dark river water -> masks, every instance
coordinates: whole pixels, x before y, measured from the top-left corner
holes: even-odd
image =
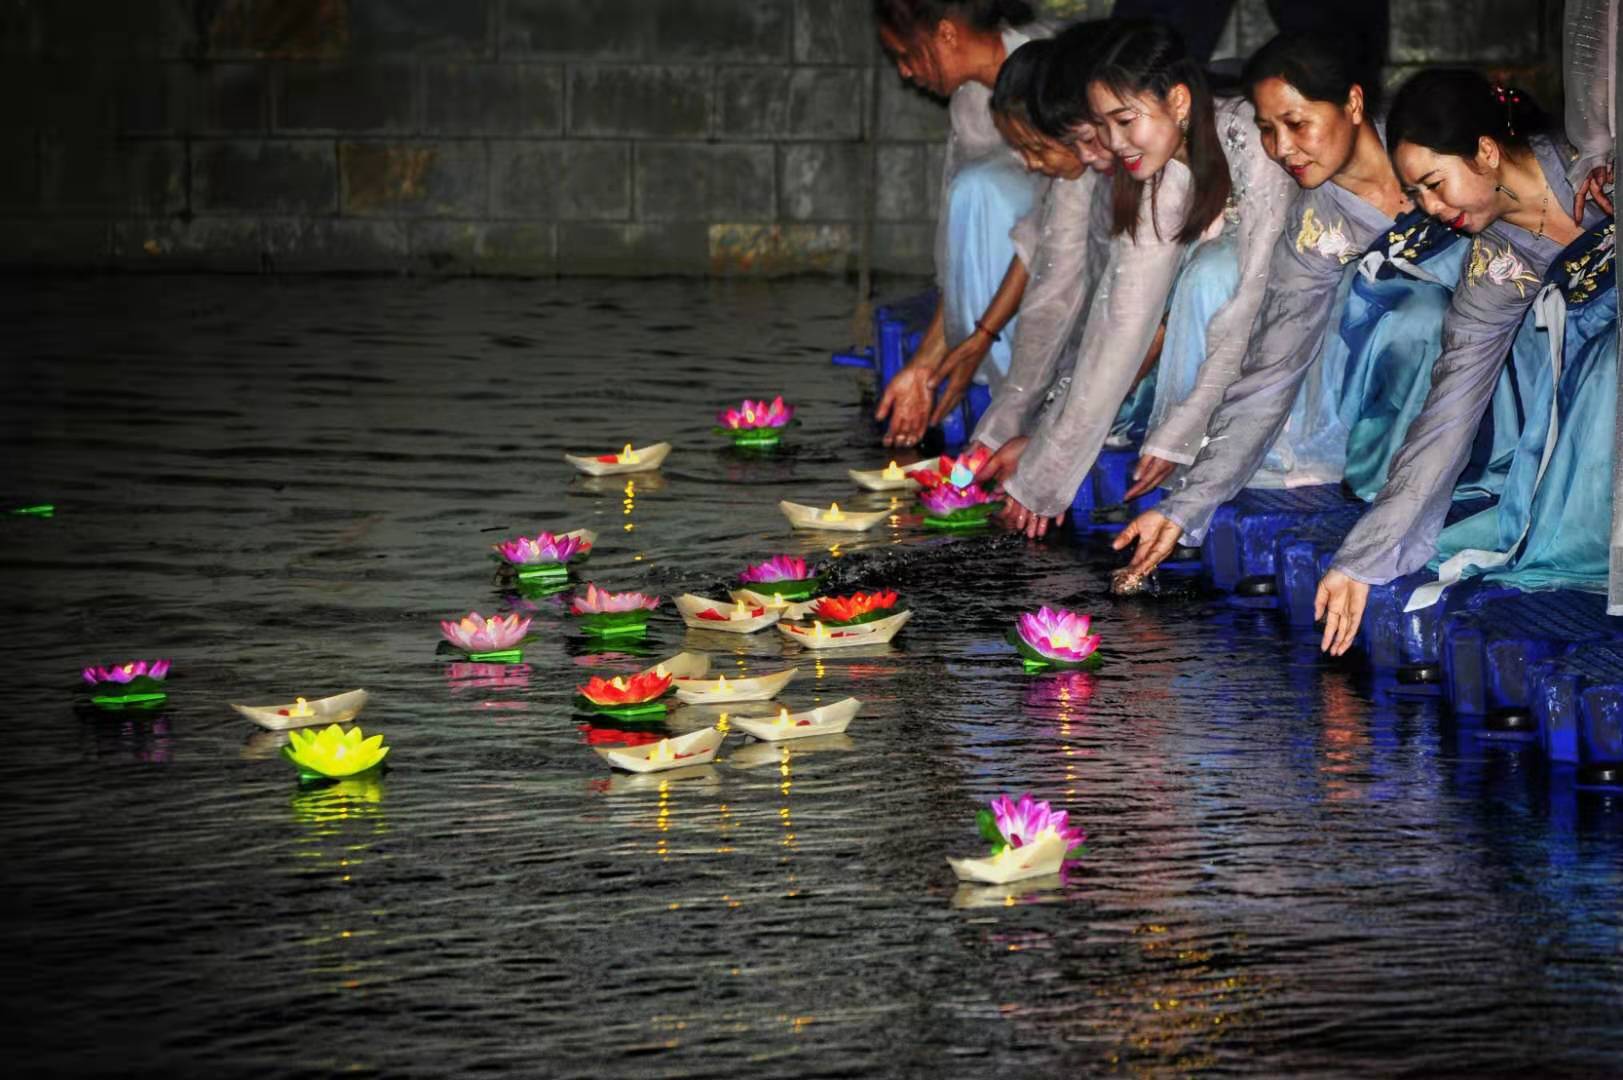
[[[1031,547],[999,536],[942,538],[893,524],[842,543],[787,529],[778,499],[872,507],[844,475],[886,459],[858,415],[859,385],[826,354],[850,340],[851,290],[841,285],[136,278],[7,285],[0,408],[5,504],[56,503],[54,519],[0,517],[6,643],[3,986],[13,1075],[818,1076],[1032,1076],[1244,1072],[1617,1073],[1623,1038],[1623,813],[1522,749],[1479,739],[1427,701],[1377,701],[1354,670],[1326,665],[1271,617],[1196,595],[1112,600],[1109,554],[1092,542]],[[744,563],[784,551],[830,561],[841,587],[895,586],[917,614],[892,646],[812,657],[781,699],[797,709],[855,694],[866,703],[845,740],[813,749],[750,747],[735,731],[713,768],[685,782],[613,778],[570,701],[586,672],[632,671],[652,660],[594,653],[552,599],[539,601],[524,666],[468,670],[436,657],[437,619],[513,606],[493,579],[488,545],[513,534],[581,527],[601,533],[588,575],[607,587],[714,594]],[[227,703],[317,696],[355,687],[373,693],[361,722],[393,747],[383,779],[310,788]],[[973,814],[990,797],[1026,792],[1057,801],[1090,836],[1060,884],[960,889],[944,857],[982,853]],[[1026,676],[1002,637],[1017,613],[1044,601],[1093,612],[1108,662],[1098,675]],[[156,714],[85,715],[77,682],[83,664],[173,657],[170,704]],[[709,429],[721,405],[783,392],[804,417],[778,456],[752,459],[719,450]],[[722,671],[775,669],[796,649],[771,631],[745,638],[685,632],[666,600],[647,639],[650,655],[708,650]],[[677,447],[659,475],[587,482],[560,457],[663,439]]]

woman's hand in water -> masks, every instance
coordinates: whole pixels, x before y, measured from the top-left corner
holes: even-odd
[[[1151,510],[1139,515],[1127,525],[1111,544],[1117,550],[1123,550],[1136,539],[1137,545],[1132,561],[1124,572],[1133,577],[1143,577],[1150,573],[1173,552],[1182,534],[1182,527],[1161,513]]]
[[[1157,488],[1170,476],[1176,467],[1176,463],[1151,455],[1146,454],[1140,456],[1135,465],[1132,476],[1135,483],[1124,494],[1124,500],[1130,500]]]
[[[923,438],[929,417],[931,400],[937,384],[935,371],[919,365],[908,365],[893,377],[882,396],[875,414],[876,420],[890,420],[883,442],[886,446],[914,446]]]
[[[989,350],[993,340],[978,327],[969,337],[948,353],[937,371],[937,385],[941,388],[929,418],[930,426],[939,425],[961,401]]]
[[[1343,655],[1351,647],[1365,610],[1370,586],[1351,578],[1339,570],[1331,569],[1319,583],[1315,599],[1315,620],[1324,620],[1325,628],[1320,650],[1336,656]]]
[[[1582,226],[1585,200],[1592,200],[1605,214],[1614,215],[1614,201],[1605,194],[1605,187],[1614,183],[1615,179],[1615,164],[1595,167],[1576,192],[1573,215],[1575,222]]]
[[[1004,508],[997,517],[999,524],[1013,532],[1023,532],[1028,539],[1039,540],[1044,538],[1050,526],[1057,527],[1063,523],[1064,513],[1051,517],[1035,513],[1013,498],[1004,493]]]
[[[1015,473],[1021,456],[1029,442],[1029,436],[1016,436],[1006,442],[984,462],[975,475],[975,482],[981,484],[993,483],[1000,492],[1006,480]],[[985,447],[978,443],[971,443],[968,453],[973,454],[978,448],[984,451]]]

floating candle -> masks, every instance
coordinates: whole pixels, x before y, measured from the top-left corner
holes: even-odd
[[[714,680],[688,679],[679,680],[675,685],[678,698],[687,704],[738,703],[769,700],[797,676],[799,668],[792,668],[783,671],[759,676],[729,679],[723,675]]]
[[[779,503],[779,507],[795,528],[858,532],[867,530],[890,516],[889,510],[867,512],[849,512],[840,510],[837,503],[825,509],[794,503],[786,500]]]
[[[819,620],[808,627],[802,623],[779,622],[778,628],[781,633],[808,648],[824,649],[883,644],[889,642],[901,629],[912,616],[912,611],[903,611],[889,616],[858,623],[829,627]]]
[[[733,717],[731,723],[741,731],[763,741],[777,741],[843,734],[862,706],[861,700],[854,698],[847,698],[838,702],[800,713],[791,714],[786,708],[781,708],[776,718]]]
[[[91,666],[83,669],[82,678],[92,691],[91,703],[99,708],[112,710],[133,709],[151,710],[161,705],[167,700],[165,682],[172,663],[166,659],[150,661],[142,660],[106,667]]]
[[[283,730],[325,723],[345,723],[357,716],[366,703],[368,696],[366,690],[354,690],[312,701],[299,696],[293,704],[257,706],[231,704],[230,708],[267,730]]]
[[[722,631],[732,633],[752,633],[774,624],[782,617],[782,610],[771,610],[763,606],[751,606],[741,601],[732,606],[690,594],[685,594],[676,598],[675,604],[685,624],[693,629]]]
[[[292,732],[289,744],[282,748],[283,755],[299,769],[301,779],[344,778],[368,771],[380,765],[390,749],[383,745],[381,733],[367,738],[358,726],[345,731],[335,723],[319,732],[300,730]]]
[[[587,455],[564,454],[565,459],[576,468],[587,475],[598,476],[649,471],[659,467],[672,449],[671,444],[666,441],[642,447],[634,447],[629,443],[618,453]]]
[[[1069,825],[1067,812],[1054,812],[1048,802],[1035,800],[1028,794],[1016,802],[1005,795],[992,801],[990,810],[981,810],[977,815],[977,825],[982,836],[992,844],[991,856],[978,859],[948,859],[956,875],[962,880],[1001,884],[1054,873],[1059,870],[1069,851],[1085,841],[1085,832]]]
[[[612,767],[631,772],[650,772],[707,763],[713,760],[726,734],[713,726],[684,735],[661,740],[655,744],[633,747],[593,747]]]

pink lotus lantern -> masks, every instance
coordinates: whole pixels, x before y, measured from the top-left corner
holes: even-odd
[[[821,578],[813,575],[805,559],[797,557],[778,555],[763,562],[749,566],[739,576],[740,581],[754,593],[793,602],[807,599],[816,593],[822,584]]]
[[[595,584],[589,584],[586,593],[576,595],[572,600],[570,609],[572,614],[580,619],[583,630],[590,634],[602,637],[628,635],[639,635],[645,633],[648,616],[660,604],[660,599],[635,592],[615,593],[597,589]]]
[[[978,448],[974,454],[953,459],[945,456],[940,459],[940,472],[924,471],[915,474],[923,489],[919,496],[920,507],[924,514],[924,524],[930,528],[954,530],[982,527],[1002,506],[1002,502],[974,482],[974,476],[988,458],[983,449]]]
[[[1035,800],[1027,793],[1017,802],[1003,795],[977,813],[977,826],[982,837],[991,844],[991,854],[984,858],[948,859],[957,876],[963,880],[1000,884],[1059,873],[1070,852],[1082,844],[1087,837],[1083,831],[1070,826],[1067,812],[1053,810],[1048,802]]]
[[[90,666],[83,669],[82,678],[91,689],[92,694],[91,703],[99,708],[112,710],[157,708],[167,700],[167,693],[164,683],[171,666],[171,660],[137,660],[110,666]]]
[[[471,661],[502,663],[516,663],[522,661],[522,650],[519,646],[524,641],[532,620],[513,613],[487,618],[475,612],[457,621],[442,620],[440,624],[443,636],[448,644]]]
[[[584,537],[576,534],[555,534],[548,532],[541,532],[533,538],[522,536],[495,544],[493,548],[507,565],[512,567],[522,582],[536,578],[567,579],[569,563],[590,553],[593,544]]]
[[[736,447],[766,448],[778,445],[782,432],[793,420],[794,407],[786,405],[780,395],[769,402],[744,399],[738,407],[724,409],[717,414],[718,424],[716,431],[731,438]]]
[[[1022,657],[1028,672],[1049,668],[1070,669],[1097,667],[1103,661],[1099,653],[1100,635],[1090,633],[1092,617],[1065,610],[1043,606],[1036,612],[1028,612],[1020,615],[1010,639]]]

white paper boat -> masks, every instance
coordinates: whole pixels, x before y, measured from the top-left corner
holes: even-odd
[[[843,734],[860,709],[861,701],[855,698],[847,698],[841,701],[804,712],[788,714],[786,723],[779,717],[732,717],[730,722],[733,727],[760,740],[772,742],[817,736]]]
[[[605,791],[611,795],[626,795],[663,789],[668,785],[679,785],[706,789],[719,786],[721,777],[714,765],[706,764],[650,773],[616,773],[609,779]]]
[[[777,623],[783,614],[781,609],[766,608],[760,616],[736,618],[738,605],[709,599],[690,594],[684,594],[675,598],[674,602],[685,624],[693,629],[718,631],[732,633],[752,633]],[[701,617],[701,612],[713,611],[728,617],[720,620]]]
[[[589,548],[595,548],[598,534],[594,531],[587,529],[578,529],[562,534],[562,537],[571,537],[579,539]]]
[[[884,618],[850,626],[824,627],[817,623],[812,624],[780,622],[777,627],[785,636],[807,648],[826,649],[888,643],[911,617],[911,610]]]
[[[614,462],[602,461],[595,455],[580,455],[564,454],[565,459],[582,473],[591,476],[601,476],[649,471],[659,468],[672,449],[671,443],[661,442],[645,447],[631,449],[631,461],[620,461],[618,453],[611,455],[617,458]]]
[[[908,469],[898,469],[899,474],[886,475],[889,471],[889,467],[879,470],[868,470],[848,469],[848,476],[862,488],[872,491],[915,490],[922,486],[914,479]]]
[[[819,598],[815,596],[803,602],[776,602],[772,595],[745,588],[734,589],[730,594],[735,603],[740,602],[781,611],[781,618],[793,620],[806,618]]]
[[[746,770],[768,765],[778,766],[784,762],[786,754],[792,754],[795,760],[807,754],[826,752],[847,752],[855,750],[856,744],[848,735],[838,734],[806,738],[792,743],[781,742],[752,741],[730,752],[727,762],[730,767],[742,770]]]
[[[672,770],[691,766],[708,764],[713,761],[726,735],[716,728],[712,727],[684,735],[636,747],[597,747],[593,749],[612,766],[628,772],[641,773]],[[666,752],[670,757],[659,757]]]
[[[726,680],[689,678],[675,682],[676,696],[686,704],[726,706],[735,703],[766,701],[774,697],[798,674],[799,668],[792,668],[767,675]]]
[[[309,726],[348,722],[360,713],[369,696],[365,690],[358,689],[329,697],[305,702],[308,715],[293,715],[297,711],[297,703],[260,706],[231,704],[231,708],[267,730],[280,731]]]
[[[959,880],[999,885],[1058,873],[1068,851],[1067,840],[1056,833],[1047,833],[1035,842],[1020,848],[1007,849],[998,855],[981,858],[947,859]]]
[[[816,530],[861,532],[869,529],[891,516],[892,511],[888,509],[866,512],[840,510],[838,519],[829,520],[829,510],[796,503],[785,500],[779,502],[779,508],[795,528]]]
[[[674,680],[691,679],[702,679],[709,671],[712,662],[707,654],[685,651],[667,659],[645,670],[642,675],[658,673],[661,669]]]
[[[1022,880],[1013,887],[1009,885],[982,885],[961,881],[951,899],[951,906],[960,909],[989,908],[1005,908],[1024,898],[1035,898],[1041,894],[1063,888],[1065,884],[1064,875],[1057,873]]]

